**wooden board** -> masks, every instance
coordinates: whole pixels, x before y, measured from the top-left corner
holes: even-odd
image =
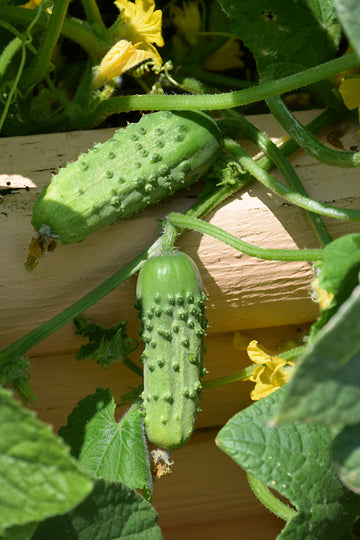
[[[34,272],[30,273],[23,268],[33,231],[30,223],[33,204],[40,191],[58,169],[94,144],[110,138],[113,129],[69,133],[7,138],[0,139],[0,174],[25,176],[36,184],[36,189],[2,192],[0,206],[1,286],[0,347],[4,347],[62,310],[101,283],[147,247],[159,234],[157,219],[165,217],[170,211],[183,211],[195,202],[199,186],[149,209],[130,220],[99,231],[80,244],[63,246],[52,256],[42,261]],[[271,348],[288,339],[298,339],[317,315],[318,309],[309,296],[309,284],[313,277],[311,265],[304,263],[282,263],[253,259],[211,238],[190,232],[182,236],[178,245],[196,260],[200,268],[208,296],[207,378],[216,378],[236,371],[249,364],[246,354],[235,351],[232,343],[234,332],[238,330]],[[255,499],[248,487],[244,473],[215,447],[214,438],[219,428],[235,413],[249,404],[250,383],[236,383],[229,386],[205,391],[198,423],[198,430],[187,447],[176,453],[174,474],[156,483],[154,499],[166,540],[189,539],[216,539],[220,537],[269,540],[275,537],[283,524],[268,514]],[[119,363],[106,371],[90,362],[76,362],[73,357],[83,341],[74,334],[73,324],[68,324],[31,350],[32,383],[39,400],[32,406],[40,418],[57,428],[66,422],[66,418],[78,400],[100,387],[109,387],[117,399],[141,380]],[[294,248],[319,247],[316,238],[302,211],[285,203],[255,182],[245,193],[240,193],[224,203],[208,217],[210,221],[248,242],[264,247]],[[360,209],[359,170],[328,167],[318,163],[299,150],[291,160],[311,197],[340,206]],[[134,306],[135,279],[131,279],[86,312],[85,317],[106,326],[128,319],[130,333],[135,336],[139,326]],[[260,115],[249,119],[275,139],[283,134],[282,128],[269,115]],[[360,230],[360,224],[325,219],[329,231],[334,237]],[[346,150],[358,145],[357,125],[348,122],[342,129],[341,143]],[[317,113],[308,112],[297,115],[305,124]],[[325,142],[333,136],[333,127],[321,134]],[[244,141],[245,147],[254,154],[256,149]],[[127,408],[120,407],[119,415]]]

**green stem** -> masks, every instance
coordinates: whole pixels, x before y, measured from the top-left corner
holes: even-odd
[[[254,83],[250,81],[240,79],[208,71],[195,64],[187,64],[182,67],[179,73],[187,77],[193,77],[206,83],[210,85],[217,86],[223,86],[229,88],[242,89],[252,87],[254,87]]]
[[[0,132],[1,132],[9,110],[11,104],[15,93],[18,87],[23,70],[25,65],[26,57],[26,48],[24,43],[22,43],[21,48],[21,57],[19,66],[14,80],[10,90],[7,97],[0,119]]]
[[[267,99],[267,103],[271,112],[288,133],[310,156],[323,163],[337,167],[360,167],[360,152],[341,151],[332,149],[328,147],[320,141],[302,125],[288,109],[279,96],[275,96]]]
[[[266,82],[253,87],[231,92],[219,94],[193,95],[158,95],[124,96],[112,98],[99,104],[95,110],[82,118],[82,125],[84,129],[97,125],[108,116],[115,113],[136,110],[220,110],[237,107],[264,100],[272,96],[281,94],[332,76],[344,70],[351,69],[359,66],[359,60],[354,52],[336,59],[275,81]]]
[[[219,387],[248,379],[252,374],[256,366],[250,366],[241,370],[225,376],[214,379],[207,380],[202,382],[203,389],[211,389]]]
[[[250,174],[243,174],[238,180],[237,185],[226,185],[219,188],[212,194],[203,199],[198,202],[185,213],[189,216],[200,217],[205,215],[215,208],[225,200],[243,188],[254,179]],[[318,132],[338,118],[338,113],[331,109],[328,109],[324,111],[306,126],[309,131]],[[298,146],[294,140],[290,139],[281,145],[281,152],[285,155],[289,155],[297,150]],[[259,159],[257,163],[262,169],[267,170],[271,169],[274,166],[272,160],[266,155]]]
[[[247,476],[249,484],[255,495],[259,500],[266,508],[277,516],[285,521],[289,521],[290,520],[297,515],[297,511],[285,504],[276,497],[269,489],[264,483],[251,473],[247,472]]]
[[[167,221],[166,222],[165,227],[161,238],[162,252],[162,254],[169,254],[173,253],[174,249],[174,245],[178,232],[176,228],[171,224]]]
[[[168,216],[168,221],[173,225],[181,229],[190,229],[208,235],[221,241],[235,248],[250,256],[268,260],[289,261],[321,261],[323,258],[323,250],[319,249],[283,249],[263,248],[246,243],[220,228],[194,217],[189,216],[172,212]]]
[[[243,167],[258,180],[272,191],[289,202],[311,212],[317,213],[328,217],[350,221],[360,221],[360,211],[331,206],[327,204],[316,201],[292,190],[277,180],[264,170],[247,154],[243,148],[232,140],[227,139],[225,146],[228,151],[233,154]]]
[[[280,352],[276,355],[287,361],[294,360],[298,359],[307,349],[308,348],[304,345],[296,347],[285,351]]]
[[[82,0],[82,2],[85,13],[87,19],[90,24],[101,30],[102,34],[106,32],[106,28],[99,10],[96,0]]]
[[[247,119],[230,110],[232,118],[229,120],[224,120],[220,126],[224,125],[225,129],[228,122],[233,130],[234,125],[239,124],[239,130],[241,133],[245,131],[248,135],[248,139],[262,149],[274,163],[286,179],[288,183],[293,190],[308,198],[307,193],[300,179],[286,157],[274,143],[270,139],[267,135],[251,124]],[[318,238],[323,246],[327,245],[332,239],[319,215],[305,210],[305,213]]]
[[[53,7],[53,11],[50,17],[47,29],[45,33],[37,55],[32,65],[24,76],[22,84],[27,89],[31,88],[43,79],[48,72],[52,56],[57,43],[66,14],[70,0],[55,0]]]
[[[143,377],[143,368],[138,366],[127,357],[126,356],[123,360],[123,364],[137,375],[141,377]]]
[[[99,38],[92,30],[87,22],[74,17],[66,17],[61,30],[61,34],[83,47],[93,59],[98,60],[103,56],[110,46],[106,41]],[[2,22],[9,22],[15,25],[26,26],[30,23],[33,17],[33,10],[12,6],[1,6],[2,12],[1,14]],[[49,22],[49,15],[42,12],[37,22],[37,28],[47,29]]]
[[[10,64],[13,58],[16,54],[21,48],[22,44],[22,40],[17,37],[13,38],[9,43],[4,49],[0,56],[0,84],[2,84],[2,80],[6,73],[6,71]]]

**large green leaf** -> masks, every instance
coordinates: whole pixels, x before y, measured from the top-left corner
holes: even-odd
[[[158,525],[158,517],[153,507],[135,491],[126,485],[116,482],[112,482],[99,479],[96,483],[94,490],[80,505],[66,515],[48,519],[40,525],[32,540],[142,540],[161,540],[163,536]]]
[[[285,388],[284,398],[276,415],[277,421],[291,421],[322,422],[330,424],[352,424],[360,422],[360,286],[358,285],[336,313],[318,333],[305,354],[300,361],[292,378]]]
[[[360,268],[360,233],[355,233],[343,236],[326,245],[323,251],[323,260],[319,266],[318,280],[318,284],[320,288],[333,295],[332,303],[325,309],[323,309],[319,318],[312,326],[311,331],[310,340],[315,336],[318,331],[336,312],[340,306],[349,296],[358,283],[358,276]]]
[[[23,408],[12,396],[10,392],[0,388],[0,535],[6,531],[14,535],[14,528],[11,533],[11,527],[26,525],[31,529],[31,523],[40,521],[46,517],[67,512],[85,498],[92,489],[93,483],[85,472],[81,470],[62,443],[52,432],[50,427],[37,420],[33,412]],[[19,535],[23,533],[19,527]]]
[[[264,399],[259,401],[235,415],[220,431],[216,440],[219,447],[248,472],[252,474],[290,500],[298,510],[298,514],[289,521],[278,538],[282,540],[307,540],[324,539],[333,540],[348,539],[357,510],[357,497],[343,486],[332,463],[330,429],[324,426],[293,423],[271,426],[270,422],[276,411],[279,400],[284,392],[283,388]]]
[[[143,414],[138,404],[134,405],[118,423],[114,418],[116,405],[108,389],[97,389],[95,393],[81,400],[68,418],[68,424],[59,430],[59,434],[71,448],[72,455],[77,458],[84,468],[96,477],[120,481],[135,489],[142,489],[146,497],[150,499],[152,483],[147,450],[143,426]]]
[[[232,31],[251,51],[255,57],[259,73],[263,75],[269,65],[280,64],[286,64],[287,74],[298,71],[306,67],[311,67],[334,57],[339,37],[339,31],[332,3],[327,0],[301,0],[287,2],[283,0],[254,0],[248,1],[226,0],[219,0],[220,4],[228,15]]]
[[[360,35],[359,31],[360,21],[360,4],[358,0],[334,0],[334,4],[337,12],[338,17],[350,42],[360,59]]]

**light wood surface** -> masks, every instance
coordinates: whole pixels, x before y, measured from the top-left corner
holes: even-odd
[[[157,220],[171,211],[183,211],[194,203],[198,187],[148,209],[131,220],[108,227],[92,235],[82,243],[60,247],[52,256],[44,259],[32,274],[26,271],[24,265],[30,240],[34,232],[31,226],[32,206],[42,187],[48,183],[53,173],[97,142],[106,141],[114,130],[105,130],[8,138],[0,139],[0,174],[25,176],[38,186],[34,189],[2,192],[0,206],[1,284],[0,346],[6,346],[62,310],[113,274],[156,239],[159,233]],[[209,321],[206,362],[209,379],[235,372],[250,363],[245,354],[235,350],[232,343],[234,332],[238,330],[272,348],[289,339],[298,339],[317,315],[317,306],[309,297],[309,285],[313,275],[308,263],[282,263],[253,259],[211,238],[188,232],[182,236],[179,246],[194,258],[199,265],[208,296],[207,315]],[[176,453],[174,474],[156,483],[154,499],[166,540],[231,538],[271,540],[283,525],[260,506],[249,489],[244,473],[214,445],[214,438],[219,428],[234,414],[249,404],[250,383],[236,383],[229,386],[205,391],[198,423],[198,429],[188,446]],[[74,334],[73,324],[68,324],[31,350],[32,383],[38,399],[32,406],[42,419],[58,429],[79,399],[101,387],[110,387],[116,399],[141,381],[120,364],[104,370],[88,361],[76,362],[73,357],[83,341]],[[316,238],[302,211],[285,203],[255,182],[246,192],[237,194],[207,217],[211,222],[248,242],[264,247],[294,248],[319,247]],[[333,168],[317,163],[299,150],[291,160],[311,197],[332,204],[360,209],[359,170]],[[84,314],[90,320],[108,326],[124,319],[129,320],[129,333],[135,336],[139,326],[134,306],[135,278],[125,283]],[[260,115],[249,119],[273,138],[281,137],[283,131],[270,115]],[[324,219],[333,238],[351,232],[360,232],[360,224]],[[346,150],[358,145],[357,126],[349,122],[342,127],[343,136],[338,140]],[[316,113],[307,112],[297,114],[304,123],[308,122]],[[333,140],[334,128],[330,128],[321,136],[324,141]],[[257,150],[249,144],[243,143],[253,154]]]

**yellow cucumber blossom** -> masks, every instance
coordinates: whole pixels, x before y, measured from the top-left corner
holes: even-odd
[[[97,69],[94,79],[94,86],[99,87],[115,77],[134,67],[145,60],[152,58],[157,66],[162,66],[162,60],[154,44],[160,47],[165,45],[161,32],[162,16],[161,10],[155,10],[155,0],[135,0],[135,2],[128,0],[115,0],[115,4],[120,12],[118,19],[111,29],[114,36],[120,38],[106,54]]]
[[[272,355],[257,343],[259,342],[254,340],[249,343],[247,350],[248,355],[253,362],[258,365],[254,370],[253,374],[246,380],[249,380],[256,383],[255,386],[250,395],[252,400],[259,400],[265,397],[275,391],[288,382],[295,365],[294,362],[285,360],[282,358]]]
[[[342,97],[347,108],[350,110],[358,108],[359,119],[360,121],[360,79],[356,78],[350,78],[346,79],[340,84],[339,91]]]
[[[42,0],[30,0],[25,4],[20,6],[27,9],[35,9],[40,5]]]
[[[174,5],[171,5],[169,9],[169,16],[179,35],[188,39],[191,34],[195,34],[199,32],[201,28],[201,17],[199,7],[199,2],[195,0],[191,0],[189,1],[185,1],[182,3],[182,7]]]
[[[328,292],[324,289],[320,288],[319,283],[319,279],[315,278],[311,284],[311,286],[314,292],[314,301],[318,302],[321,310],[328,308],[332,301],[334,297],[333,293],[329,292]]]
[[[243,54],[238,41],[234,38],[230,38],[217,50],[207,58],[205,60],[202,65],[203,68],[209,71],[223,71],[236,68],[244,68],[244,61],[240,58]]]
[[[114,45],[103,58],[96,71],[93,81],[94,87],[99,87],[115,77],[134,67],[141,62],[152,57],[148,51],[139,50],[140,42],[134,45],[130,42],[126,40],[121,40]]]

